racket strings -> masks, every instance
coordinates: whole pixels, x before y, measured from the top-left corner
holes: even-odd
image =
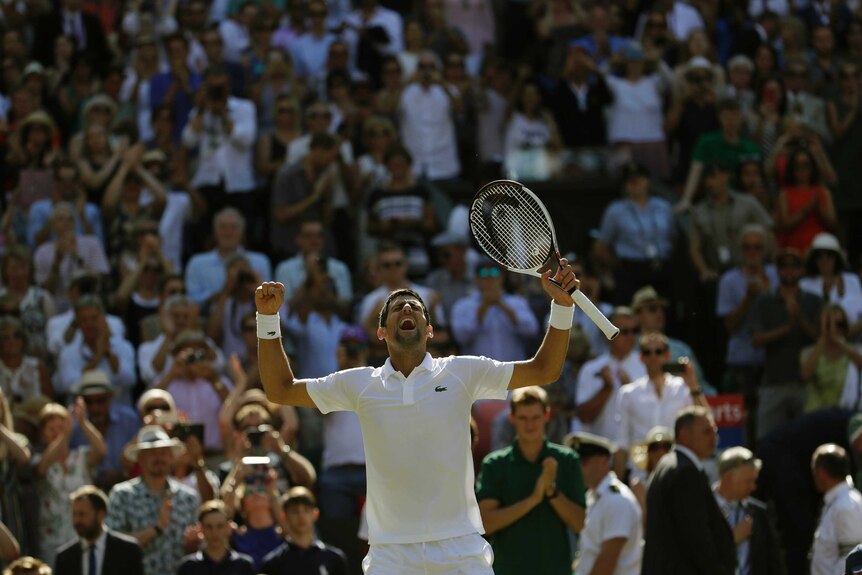
[[[552,232],[544,212],[532,196],[521,192],[519,188],[503,183],[497,186],[491,186],[480,197],[476,198],[471,216],[471,224],[477,240],[490,256],[508,267],[524,269],[537,269],[545,264],[553,245]]]

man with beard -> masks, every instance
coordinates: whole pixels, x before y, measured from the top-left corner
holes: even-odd
[[[104,492],[91,485],[86,485],[73,492],[70,496],[72,508],[72,523],[79,537],[64,545],[59,550],[56,558],[55,575],[107,575],[117,573],[125,575],[143,575],[142,549],[136,540],[130,537],[107,529],[103,522],[107,514],[108,499]]]
[[[368,495],[366,505],[371,550],[362,563],[366,575],[379,575],[433,572],[492,575],[493,550],[480,534],[485,531],[473,487],[473,463],[470,450],[469,418],[473,402],[483,399],[505,399],[510,389],[553,383],[559,378],[566,356],[574,309],[569,290],[580,285],[565,257],[551,282],[550,270],[541,277],[542,288],[552,300],[549,326],[540,348],[530,360],[506,362],[475,356],[452,356],[434,359],[425,349],[433,334],[428,308],[417,293],[408,289],[393,290],[380,308],[376,337],[385,343],[389,356],[382,367],[358,367],[314,379],[296,379],[282,345],[278,312],[283,305],[285,286],[277,282],[264,282],[256,291],[260,373],[267,399],[276,403],[319,409],[324,414],[334,411],[354,411],[359,417],[365,449]],[[548,492],[549,505],[569,524],[583,519],[583,510],[562,491]]]

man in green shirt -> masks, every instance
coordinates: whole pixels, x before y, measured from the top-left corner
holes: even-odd
[[[734,98],[727,98],[718,103],[720,130],[704,134],[699,137],[692,154],[692,160],[686,180],[682,198],[675,208],[676,211],[687,211],[691,206],[693,197],[700,184],[705,165],[713,164],[722,166],[732,174],[736,173],[741,158],[760,157],[760,150],[756,143],[741,136],[742,118],[739,102]]]
[[[571,575],[571,557],[568,528],[578,532],[583,528],[585,515],[585,485],[578,455],[568,447],[548,442],[544,433],[550,414],[546,391],[537,386],[515,389],[510,400],[510,419],[518,435],[511,446],[492,452],[483,461],[477,483],[477,498],[484,526],[495,553],[494,570],[496,575]]]

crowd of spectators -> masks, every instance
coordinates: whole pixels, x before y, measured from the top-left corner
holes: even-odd
[[[0,2],[0,246],[0,560],[27,554],[61,571],[63,544],[78,537],[86,549],[98,548],[100,522],[138,542],[146,575],[206,572],[208,562],[225,562],[238,572],[281,572],[285,565],[358,573],[364,550],[365,455],[355,415],[273,405],[259,388],[253,293],[262,280],[285,283],[284,342],[298,378],[384,361],[387,352],[377,337],[378,310],[389,291],[409,286],[426,301],[434,326],[431,354],[471,353],[508,361],[526,359],[544,331],[546,298],[535,285],[483,258],[470,245],[464,199],[479,185],[500,177],[568,182],[563,210],[578,211],[578,181],[589,176],[601,182],[603,215],[581,230],[562,230],[561,238],[587,248],[569,256],[585,292],[621,330],[611,342],[578,312],[561,380],[547,388],[545,434],[568,464],[580,452],[584,477],[560,487],[569,504],[591,507],[598,493],[626,495],[621,508],[646,521],[652,474],[671,447],[679,410],[705,408],[716,393],[739,394],[744,398],[746,448],[707,465],[719,504],[737,501],[755,517],[755,530],[774,522],[787,572],[810,573],[828,573],[862,536],[836,519],[836,496],[856,513],[862,501],[847,478],[862,458],[862,196],[853,178],[862,158],[862,7],[857,0],[585,2],[573,0],[13,0]],[[482,402],[474,407],[474,456],[478,470],[486,454],[513,446],[528,429],[503,402]],[[591,523],[555,501],[563,532],[583,530],[589,563],[607,560]],[[542,470],[529,509],[557,496],[551,471]],[[726,514],[746,562],[752,526]],[[25,559],[11,573],[45,572],[35,559]],[[490,531],[496,546],[511,537],[498,521]],[[621,545],[627,566],[635,565],[638,545]],[[821,491],[832,514],[818,514]],[[531,522],[554,515],[544,506]],[[749,504],[753,492],[768,505]]]

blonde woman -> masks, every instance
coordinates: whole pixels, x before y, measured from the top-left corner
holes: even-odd
[[[72,526],[69,496],[73,491],[92,482],[95,469],[107,453],[103,437],[87,418],[83,399],[79,397],[71,412],[58,403],[47,403],[39,413],[38,432],[42,452],[34,456],[32,464],[39,479],[37,487],[40,500],[39,513],[40,557],[52,564],[57,548],[77,535]],[[72,449],[69,444],[76,419],[89,444]]]

